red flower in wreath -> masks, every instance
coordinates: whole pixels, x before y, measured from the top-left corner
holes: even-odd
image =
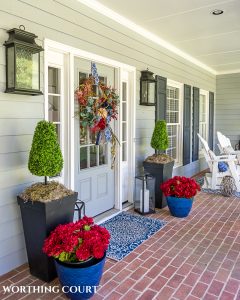
[[[91,129],[92,132],[96,132],[102,130],[104,130],[106,127],[106,120],[102,118],[97,124],[96,122],[96,125],[92,128]]]

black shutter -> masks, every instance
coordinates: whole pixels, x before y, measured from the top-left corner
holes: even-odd
[[[192,161],[194,161],[198,160],[199,156],[199,139],[197,135],[198,132],[199,134],[199,88],[195,87],[193,87],[193,134],[192,153]]]
[[[184,104],[183,123],[183,165],[189,164],[190,163],[191,147],[191,86],[185,84],[184,87]]]
[[[156,75],[156,106],[155,117],[155,121],[162,120],[166,120],[166,101],[167,97],[166,93],[167,87],[167,79],[163,77]]]
[[[213,92],[209,92],[209,140],[208,138],[209,147],[212,151],[213,149],[213,143],[214,127],[214,94]]]

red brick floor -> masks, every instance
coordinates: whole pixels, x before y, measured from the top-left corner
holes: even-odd
[[[101,287],[92,299],[96,300],[107,299],[112,300],[116,299],[133,300],[137,299],[146,300],[154,299],[159,300],[177,299],[198,300],[196,299],[213,300],[219,299],[224,300],[240,299],[240,199],[234,198],[227,198],[217,195],[199,193],[194,203],[192,212],[188,218],[182,219],[174,218],[170,216],[167,208],[156,213],[153,217],[167,220],[168,224],[120,262],[115,262],[111,260],[107,260],[103,277],[101,283]],[[66,299],[63,294],[7,294],[3,295],[2,286],[11,284],[20,286],[27,285],[47,285],[29,274],[27,265],[23,265],[0,278],[1,286],[0,299],[28,299],[32,300],[43,299]],[[58,281],[56,280],[49,285],[57,285]]]

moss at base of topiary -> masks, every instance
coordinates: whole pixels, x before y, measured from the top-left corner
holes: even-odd
[[[171,157],[165,154],[154,154],[154,155],[147,157],[145,161],[148,162],[152,163],[165,164],[173,161],[175,160]]]
[[[74,194],[74,192],[73,191],[68,189],[63,185],[58,182],[54,181],[50,181],[46,186],[44,183],[36,183],[31,186],[24,191],[20,196],[24,201],[32,201],[47,202],[61,199],[66,196]]]

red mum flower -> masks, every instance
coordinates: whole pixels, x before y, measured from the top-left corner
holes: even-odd
[[[197,193],[201,189],[199,183],[198,185],[194,179],[193,179],[182,176],[176,176],[161,184],[160,187],[165,196],[174,196],[178,198],[190,198],[194,197]]]
[[[91,253],[88,247],[87,247],[83,245],[81,245],[76,251],[76,258],[77,256],[78,260],[83,261],[89,259],[91,257]]]
[[[62,261],[82,261],[86,260],[91,257],[102,258],[104,254],[108,247],[110,239],[110,235],[108,231],[104,228],[98,225],[94,225],[93,219],[88,217],[84,217],[79,221],[57,226],[50,234],[48,238],[45,241],[43,247],[43,252],[50,256],[57,258]]]

